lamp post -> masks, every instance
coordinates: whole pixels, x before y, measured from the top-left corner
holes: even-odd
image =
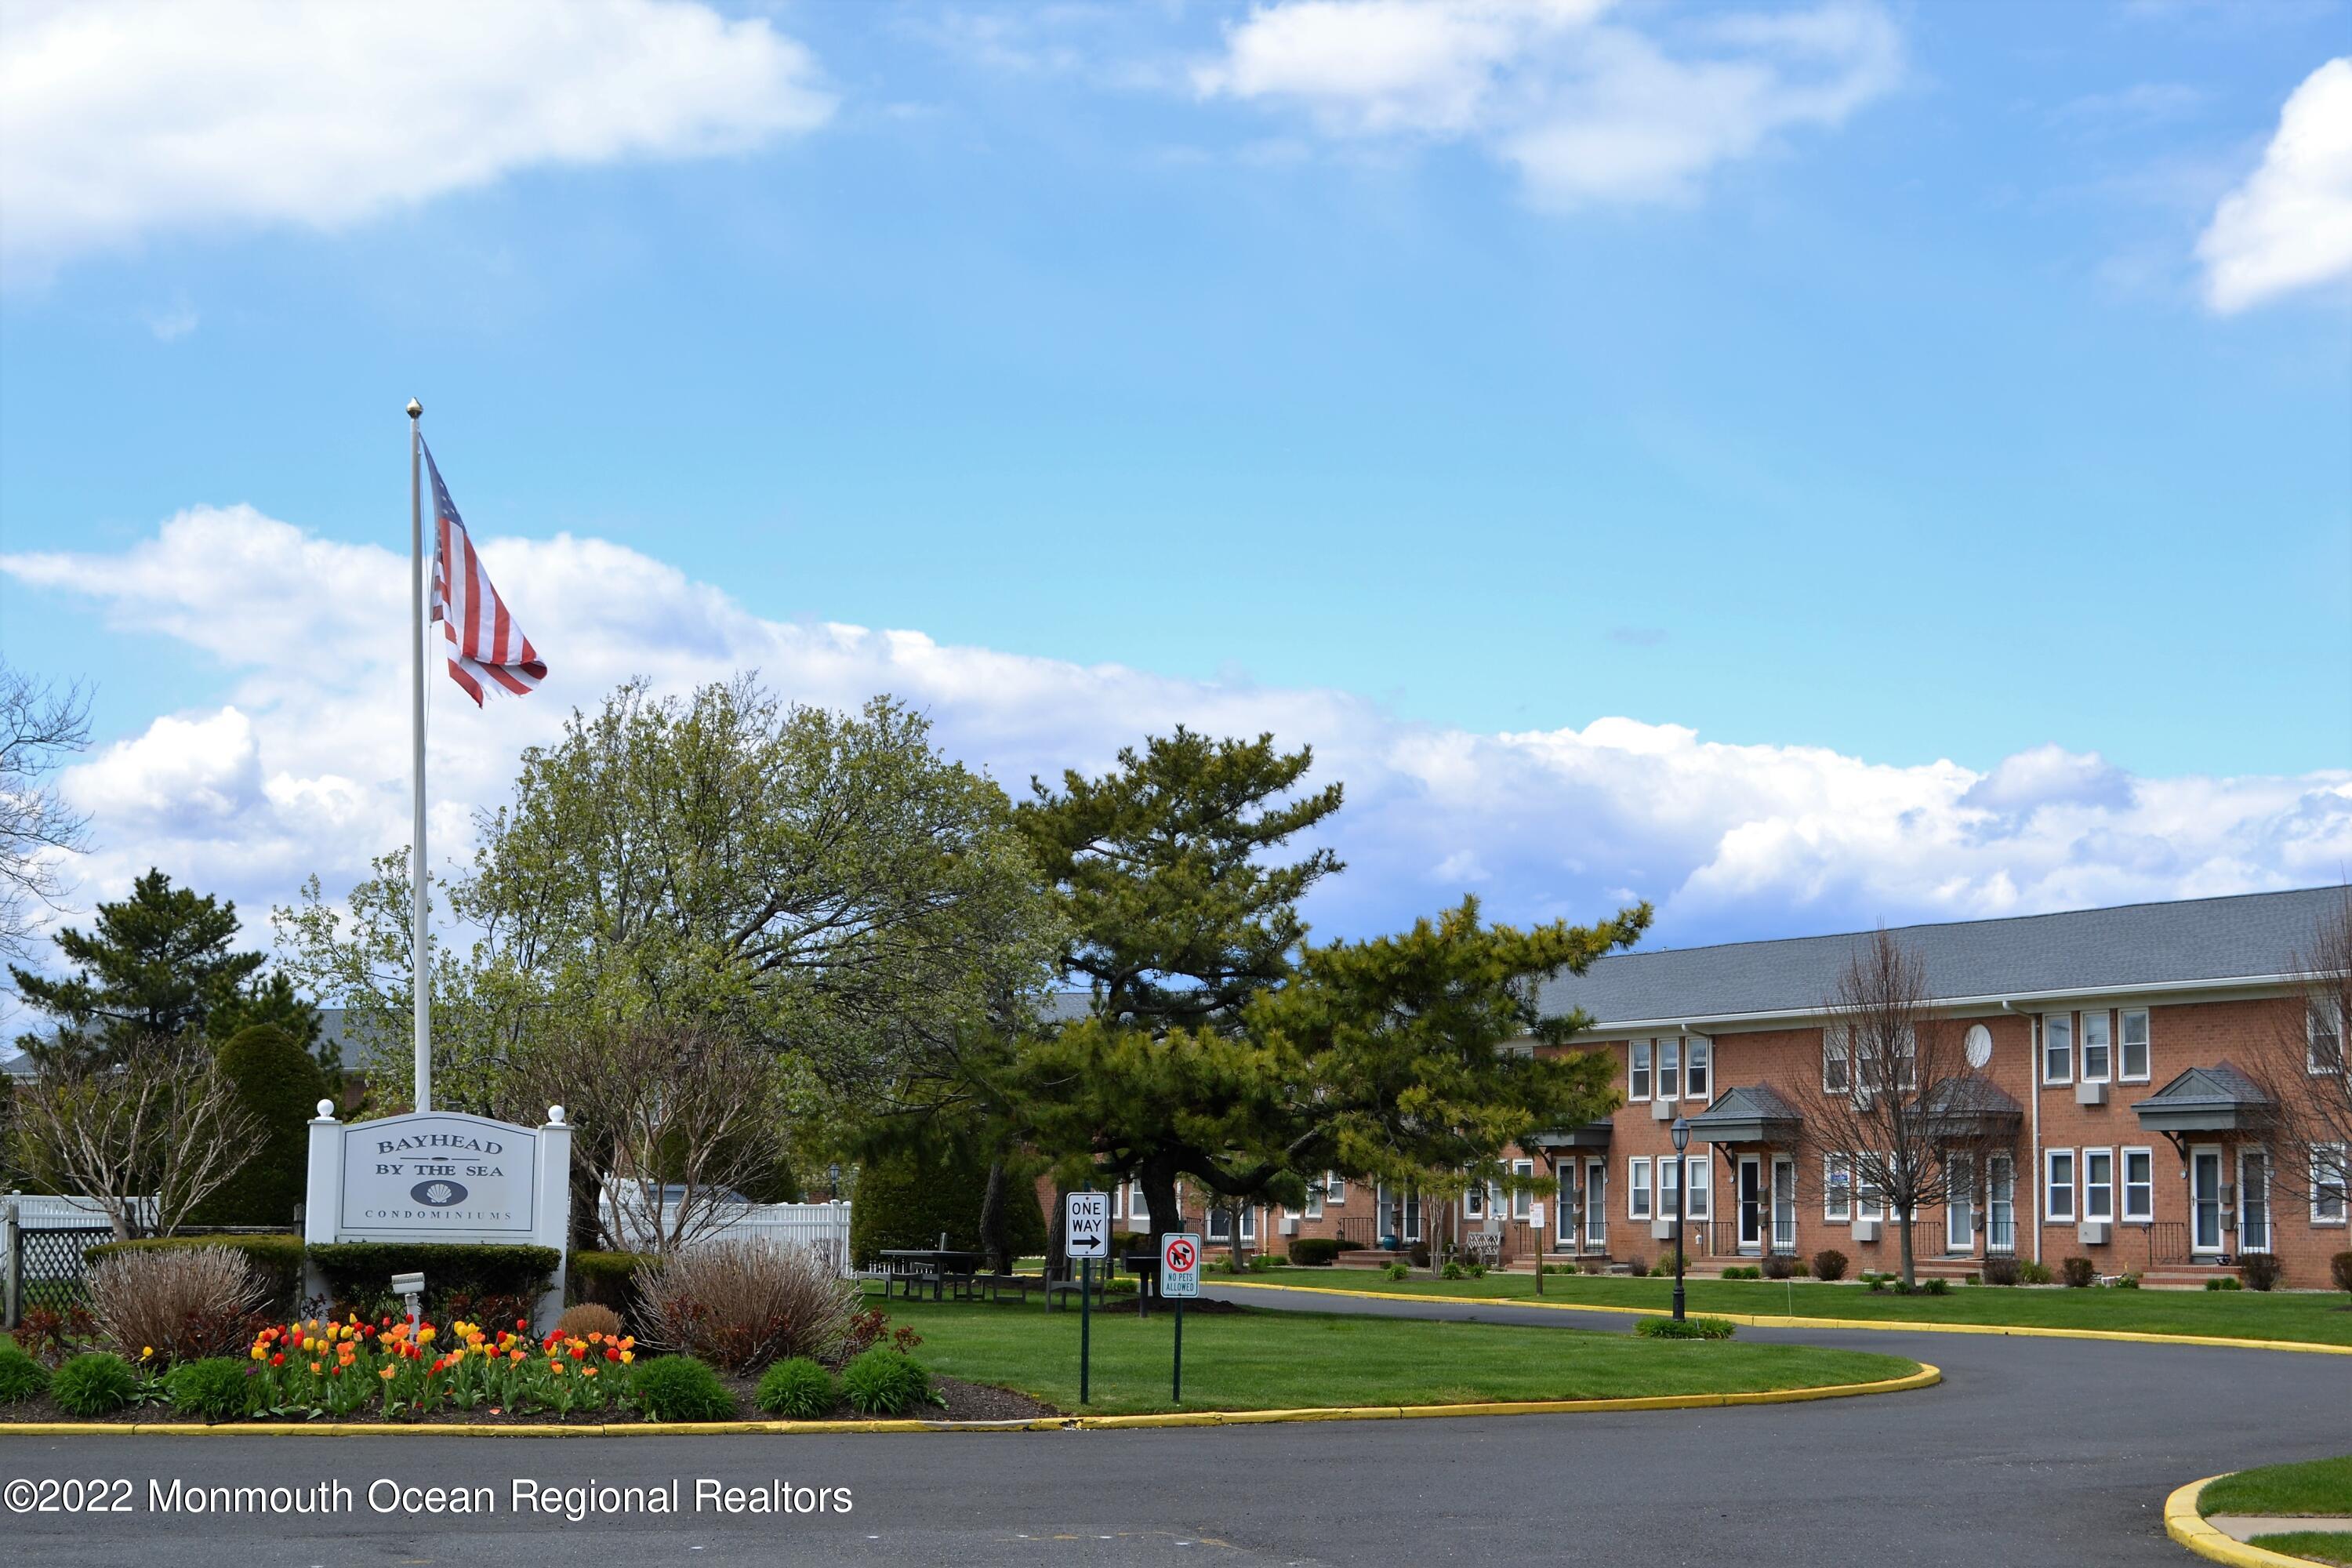
[[[1675,1269],[1672,1310],[1673,1319],[1678,1321],[1685,1320],[1685,1252],[1684,1233],[1686,1201],[1685,1192],[1687,1171],[1681,1159],[1691,1139],[1687,1118],[1677,1116],[1671,1125],[1671,1135],[1677,1160],[1675,1189],[1677,1201],[1675,1229]]]

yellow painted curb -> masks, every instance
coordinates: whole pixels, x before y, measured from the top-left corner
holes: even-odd
[[[2086,1340],[2352,1355],[2352,1345],[2121,1331],[1964,1323],[1901,1320],[1857,1320],[1801,1316],[1791,1317],[1705,1310],[1690,1315],[1717,1318],[1741,1326],[1942,1333]],[[1671,1316],[1670,1309],[1550,1301],[1519,1297],[1470,1297],[1219,1279],[1218,1288],[1268,1290],[1387,1300],[1663,1318]]]
[[[342,1423],[113,1424],[95,1423],[0,1423],[0,1435],[55,1436],[122,1435],[262,1436],[370,1436],[394,1434],[444,1436],[555,1437],[1111,1430],[1213,1426],[1288,1423],[1664,1410],[1795,1403],[1903,1392],[1931,1386],[1942,1381],[1939,1368],[1923,1363],[1913,1374],[1865,1383],[1784,1390],[1621,1398],[1233,1411],[1202,1411],[1121,1415],[1068,1415],[997,1422],[905,1419],[832,1421],[598,1424],[555,1426],[460,1424],[404,1426]]]
[[[2172,1540],[2200,1556],[2238,1568],[2315,1568],[2312,1559],[2283,1553],[2236,1540],[2208,1522],[2200,1511],[2200,1496],[2204,1488],[2223,1477],[2216,1476],[2184,1485],[2168,1495],[2164,1507],[2166,1531]]]

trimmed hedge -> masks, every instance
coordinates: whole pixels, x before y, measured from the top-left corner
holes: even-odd
[[[1634,1332],[1639,1336],[1658,1339],[1728,1340],[1734,1336],[1735,1325],[1727,1319],[1700,1316],[1676,1320],[1670,1318],[1645,1318],[1637,1322]]]
[[[307,1254],[324,1278],[337,1310],[357,1310],[369,1319],[403,1310],[403,1302],[389,1289],[392,1275],[422,1271],[426,1287],[423,1309],[430,1317],[464,1316],[496,1321],[529,1314],[551,1282],[562,1256],[553,1248],[511,1244],[348,1242],[311,1246]]]
[[[654,1255],[616,1251],[575,1251],[571,1255],[567,1270],[567,1288],[572,1301],[606,1306],[626,1321],[633,1315],[638,1300],[635,1279],[640,1267],[655,1261]]]
[[[238,1030],[217,1049],[218,1066],[234,1086],[238,1102],[260,1121],[260,1132],[249,1154],[229,1180],[207,1196],[190,1217],[201,1225],[288,1225],[304,1196],[308,1173],[309,1123],[327,1089],[326,1078],[310,1050],[289,1031],[270,1024],[256,1024]]]
[[[896,1155],[867,1163],[859,1169],[853,1199],[850,1244],[855,1267],[870,1268],[885,1249],[934,1247],[944,1231],[950,1248],[981,1250],[980,1215],[986,1186],[987,1164],[976,1160],[924,1161],[911,1155]],[[1047,1246],[1046,1220],[1033,1183],[1008,1177],[1004,1194],[1005,1226],[1012,1254],[1016,1258],[1044,1254]]]
[[[1332,1265],[1342,1247],[1342,1242],[1337,1237],[1302,1237],[1292,1240],[1289,1246],[1289,1260],[1293,1265],[1309,1267],[1325,1267]]]
[[[231,1235],[142,1238],[98,1244],[85,1249],[85,1262],[93,1264],[102,1258],[131,1252],[177,1250],[210,1247],[235,1249],[246,1258],[270,1292],[268,1306],[272,1314],[290,1313],[301,1308],[301,1281],[304,1245],[300,1237],[289,1235]]]

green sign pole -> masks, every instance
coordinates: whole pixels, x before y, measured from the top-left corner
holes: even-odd
[[[1080,1403],[1082,1406],[1088,1402],[1090,1365],[1091,1257],[1082,1258]],[[1089,1181],[1085,1190],[1092,1192],[1092,1186]]]
[[[1173,1363],[1171,1403],[1181,1404],[1181,1342],[1184,1300],[1181,1295],[1174,1300]]]

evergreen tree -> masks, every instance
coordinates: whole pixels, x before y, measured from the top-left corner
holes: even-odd
[[[248,1154],[227,1182],[209,1194],[189,1215],[192,1223],[215,1225],[284,1225],[291,1222],[294,1206],[303,1200],[308,1174],[309,1123],[326,1091],[326,1078],[310,1050],[293,1034],[277,1026],[263,1024],[242,1028],[217,1049],[220,1070],[233,1083],[237,1101],[259,1124]]]

